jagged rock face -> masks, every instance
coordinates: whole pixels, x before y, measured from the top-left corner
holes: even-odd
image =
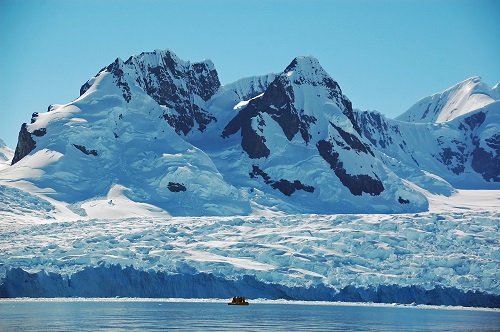
[[[12,162],[12,166],[15,164],[35,149],[37,143],[33,140],[32,135],[27,129],[27,124],[23,123],[20,130],[18,138],[18,142],[16,148]]]
[[[375,112],[356,112],[356,123],[359,125],[362,135],[368,139],[375,147],[379,147],[384,149],[398,141],[403,145],[406,145],[397,125],[391,125],[382,114]]]
[[[209,100],[220,87],[220,83],[217,72],[210,61],[195,63],[191,63],[180,60],[176,55],[169,51],[154,51],[156,52],[142,53],[137,56],[132,56],[123,63],[119,58],[103,70],[112,73],[115,78],[115,84],[123,90],[123,98],[129,103],[131,97],[130,84],[136,84],[141,88],[160,105],[165,107],[163,118],[174,128],[177,133],[186,135],[196,126],[199,131],[204,131],[209,123],[217,120],[207,111],[205,102]],[[81,87],[80,94],[84,93],[90,88],[91,84],[87,82]]]
[[[350,121],[350,125],[359,133],[360,129],[354,120],[351,102],[343,96],[339,86],[331,77],[327,75],[316,60],[312,58],[295,58],[282,74],[278,75],[275,79],[267,88],[261,97],[250,100],[247,106],[243,109],[227,124],[222,133],[222,137],[226,138],[241,130],[242,147],[252,159],[268,157],[270,152],[265,143],[265,138],[258,127],[265,126],[264,114],[269,115],[281,128],[289,142],[299,133],[306,144],[310,142],[313,136],[310,131],[311,124],[317,123],[317,117],[308,110],[297,107],[294,89],[300,90],[301,84],[323,90],[324,98],[336,104]],[[306,73],[302,67],[308,67]]]
[[[299,86],[305,84],[325,89],[327,98],[335,102],[337,106],[341,109],[343,113],[350,121],[354,129],[360,134],[360,129],[355,120],[351,101],[344,96],[340,87],[337,82],[332,79],[324,70],[315,58],[307,57],[305,59],[295,58],[285,70],[284,72],[288,74],[293,74],[296,70],[298,75],[294,75],[293,83]],[[305,67],[309,67],[305,73],[303,72]],[[309,63],[306,65],[302,64],[304,61]]]
[[[252,172],[249,173],[250,177],[253,178],[261,177],[265,183],[271,185],[272,189],[277,189],[285,195],[290,196],[297,190],[302,190],[308,192],[314,192],[314,187],[307,185],[305,185],[298,180],[290,181],[285,179],[275,180],[271,179],[271,177],[257,166],[252,164]]]
[[[311,138],[309,127],[310,123],[316,122],[316,117],[305,114],[303,110],[297,110],[294,105],[294,92],[292,87],[284,76],[278,76],[270,85],[266,90],[262,97],[253,99],[249,102],[248,106],[241,111],[227,124],[222,133],[222,137],[228,137],[241,130],[242,143],[242,147],[252,159],[256,159],[269,156],[270,151],[265,144],[265,137],[261,134],[259,129],[255,129],[253,123],[255,119],[259,127],[265,126],[265,121],[262,114],[269,114],[272,119],[278,123],[286,137],[290,142],[299,131],[306,144]]]
[[[320,154],[330,165],[330,166],[340,180],[350,191],[354,195],[360,196],[364,193],[367,193],[371,195],[379,195],[384,190],[384,186],[377,176],[371,177],[365,174],[357,175],[350,175],[343,166],[343,162],[339,160],[339,153],[335,151],[334,147],[329,141],[322,140],[317,143],[317,147]]]

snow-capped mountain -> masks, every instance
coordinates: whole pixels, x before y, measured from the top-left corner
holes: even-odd
[[[362,201],[372,206],[384,206],[391,205],[391,209],[403,211],[409,208],[401,206],[401,200],[411,202],[410,206],[421,208],[426,206],[421,196],[406,186],[374,156],[369,144],[361,138],[357,124],[354,119],[351,103],[343,94],[339,86],[323,69],[317,60],[311,57],[300,57],[293,60],[291,64],[275,78],[263,93],[249,100],[227,124],[222,131],[222,139],[233,143],[231,150],[239,154],[240,148],[246,153],[246,167],[253,183],[248,185],[266,191],[273,188],[290,197],[287,201],[313,211],[329,212],[343,210],[358,211]],[[337,207],[342,199],[343,207]]]
[[[118,59],[83,86],[79,98],[67,105],[50,105],[48,112],[33,114],[30,124],[23,124],[12,167],[7,171],[17,177],[17,169],[27,169],[20,176],[40,188],[50,188],[52,198],[74,204],[95,198],[106,197],[117,185],[133,201],[153,204],[173,214],[211,215],[216,214],[247,214],[251,211],[248,201],[241,197],[240,191],[226,182],[207,154],[184,140],[175,130],[188,131],[196,123],[200,129],[206,124],[203,110],[193,100],[201,104],[210,93],[204,90],[205,74],[211,76],[210,63],[194,64],[180,61],[170,52],[161,52],[140,55],[124,63]],[[176,91],[180,96],[171,103],[167,101]],[[142,69],[156,73],[144,78]],[[158,61],[156,69],[152,69],[151,59]],[[201,70],[194,74],[190,67]],[[163,79],[162,85],[153,79]]]
[[[29,181],[39,188],[50,188],[50,197],[73,204],[106,196],[117,185],[131,200],[157,206],[174,215],[248,214],[257,209],[271,209],[276,211],[328,213],[337,212],[398,212],[421,211],[427,209],[427,199],[377,158],[369,141],[362,136],[349,100],[343,95],[339,85],[324,70],[316,59],[311,57],[298,57],[281,73],[249,78],[221,87],[213,64],[209,61],[194,63],[181,60],[170,51],[155,51],[130,57],[127,61],[116,60],[83,85],[78,99],[66,105],[51,105],[46,113],[34,113],[30,124],[23,124],[10,173]]]
[[[395,119],[406,122],[429,123],[442,123],[447,122],[500,100],[500,84],[496,84],[493,88],[482,82],[480,77],[472,77],[444,91],[422,99],[405,112]]]
[[[395,120],[388,119],[376,112],[357,112],[356,117],[364,135],[374,146],[379,158],[385,161],[385,164],[402,177],[406,178],[431,191],[437,190],[436,185],[443,189],[443,178],[455,188],[484,189],[500,188],[500,111],[499,84],[491,89],[477,78],[471,78],[443,92],[421,100]]]
[[[132,56],[125,62],[119,59],[100,71],[98,75],[103,72],[111,73],[114,78],[114,82],[122,91],[122,96],[128,104],[134,95],[131,86],[135,85],[152,98],[164,109],[162,116],[175,130],[179,134],[188,134],[195,125],[202,132],[208,124],[216,119],[207,112],[205,102],[210,99],[220,86],[218,75],[211,61],[192,63],[179,59],[174,53],[168,50],[158,50],[154,52],[144,52],[137,56]],[[81,96],[95,83],[95,77],[83,85],[80,90]]]

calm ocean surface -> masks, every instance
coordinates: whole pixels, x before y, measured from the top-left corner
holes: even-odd
[[[302,330],[315,331],[500,331],[500,311],[468,310],[398,306],[377,306],[359,305],[287,303],[260,301],[247,306],[228,306],[225,302],[204,301],[199,303],[157,299],[139,300],[116,299],[112,300],[92,299],[71,300],[59,299],[57,300],[0,300],[0,331],[128,331],[157,331],[161,330],[194,331],[244,330],[251,331],[298,331]]]

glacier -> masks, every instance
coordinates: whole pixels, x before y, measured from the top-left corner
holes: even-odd
[[[461,191],[450,198],[439,195],[431,196],[431,212],[411,214],[284,215],[213,217],[132,216],[144,214],[145,206],[136,206],[127,217],[115,219],[91,218],[68,221],[58,215],[58,207],[33,196],[29,199],[31,206],[20,214],[19,210],[23,203],[3,198],[1,207],[3,217],[0,223],[0,297],[115,297],[206,297],[227,298],[239,293],[251,298],[402,303],[495,307],[500,307],[500,286],[498,278],[500,270],[500,211],[498,207],[499,191]],[[19,196],[19,192],[2,187],[3,196]]]

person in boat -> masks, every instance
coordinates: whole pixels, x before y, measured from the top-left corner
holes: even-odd
[[[248,303],[244,297],[233,297],[231,304],[248,304]]]

